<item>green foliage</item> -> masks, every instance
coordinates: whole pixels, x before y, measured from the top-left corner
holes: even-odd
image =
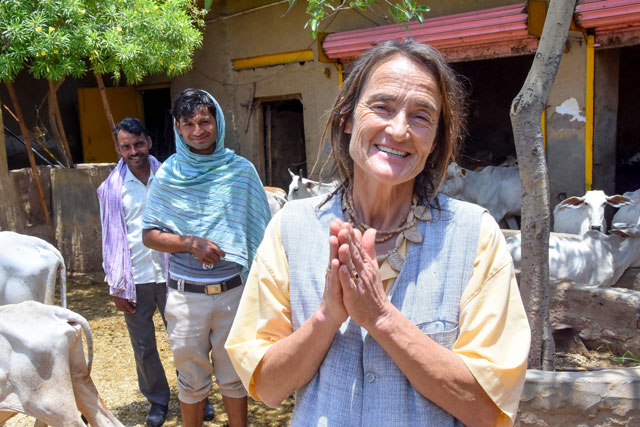
[[[82,25],[83,17],[81,13],[82,0],[0,0],[0,80],[13,80],[20,71],[26,66],[35,77],[56,80],[68,75],[79,77],[87,70],[82,58],[84,43],[82,31],[77,31]]]
[[[635,365],[640,364],[640,358],[630,351],[626,351],[622,356],[611,356],[610,359],[614,361],[621,362],[630,362],[634,364]]]
[[[90,50],[89,57],[92,68],[97,72],[103,74],[111,74],[117,82],[124,73],[128,83],[139,83],[146,74],[165,72],[171,77],[184,72],[192,66],[192,52],[202,44],[202,36],[200,29],[203,25],[204,12],[197,9],[194,0],[111,0],[109,1],[96,1],[94,7],[87,12],[93,19],[94,24],[88,40]]]
[[[304,27],[310,29],[315,39],[320,22],[324,19],[340,10],[355,8],[362,10],[370,9],[375,2],[381,2],[386,4],[394,20],[399,23],[406,23],[414,19],[422,24],[424,17],[422,15],[430,10],[429,6],[422,5],[418,5],[415,0],[354,0],[350,1],[344,0],[307,0],[307,14],[311,16]],[[297,0],[289,0],[289,10],[294,6]]]
[[[123,74],[129,83],[138,83],[149,73],[166,72],[170,77],[182,73],[191,68],[193,51],[201,45],[204,11],[198,9],[195,0],[0,0],[0,80],[14,80],[18,73],[26,67],[37,78],[43,78],[56,81],[67,76],[79,77],[89,69],[102,74],[110,74],[118,81]]]

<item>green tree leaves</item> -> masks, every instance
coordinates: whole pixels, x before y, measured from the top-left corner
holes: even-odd
[[[204,11],[197,7],[195,0],[1,0],[0,5],[0,80],[12,81],[22,69],[26,68],[37,78],[43,78],[55,81],[67,76],[80,77],[89,69],[101,74],[111,74],[117,81],[124,75],[129,83],[138,83],[149,73],[166,72],[170,77],[184,72],[191,67],[193,50],[201,46]]]
[[[309,28],[315,39],[321,21],[341,10],[356,8],[364,11],[370,8],[375,2],[385,3],[394,20],[399,23],[405,23],[414,19],[421,23],[423,22],[423,14],[430,10],[429,6],[417,4],[415,0],[354,0],[350,1],[344,0],[307,0],[306,13],[312,17],[305,23],[305,28]],[[297,0],[289,0],[289,10],[296,4]]]

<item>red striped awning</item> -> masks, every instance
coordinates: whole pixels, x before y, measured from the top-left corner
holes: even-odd
[[[429,44],[439,49],[448,61],[452,62],[521,55],[535,53],[539,40],[528,34],[526,2],[512,5],[426,19],[422,24],[414,22],[408,24],[409,31],[402,25],[395,24],[330,34],[323,40],[323,49],[329,58],[352,59],[374,46],[389,40],[401,41],[409,37],[418,42]],[[640,44],[640,0],[581,0],[577,6],[574,17],[578,26],[585,29],[594,29],[596,36],[596,46],[610,47],[634,44]]]
[[[331,58],[354,58],[374,46],[389,40],[401,41],[407,38],[434,46],[439,49],[449,62],[527,54],[535,52],[538,42],[536,38],[529,35],[527,29],[526,3],[512,5],[427,19],[421,24],[414,22],[408,24],[409,31],[402,25],[396,24],[330,34],[323,40],[323,47],[327,56]]]
[[[595,30],[595,44],[603,47],[615,47],[629,45],[640,44],[640,0],[582,0],[576,7],[575,20],[578,25],[583,28]]]

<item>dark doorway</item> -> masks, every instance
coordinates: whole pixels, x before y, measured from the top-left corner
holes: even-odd
[[[145,126],[149,132],[152,139],[152,144],[151,154],[155,156],[158,160],[163,161],[175,152],[175,148],[172,121],[170,112],[171,104],[170,88],[165,88],[142,90],[140,92],[142,96]]]
[[[617,118],[616,165],[615,190],[618,195],[630,191],[634,191],[640,187],[640,140],[638,136],[640,132],[640,120],[638,120],[638,100],[640,96],[640,85],[638,85],[638,75],[640,75],[640,45],[620,49],[619,78],[619,88]]]
[[[303,113],[303,105],[299,99],[284,99],[286,100],[261,101],[263,118],[263,132],[265,169],[265,185],[287,189],[291,180],[287,168],[299,174],[301,169],[305,177],[307,173]]]
[[[515,147],[509,113],[511,103],[521,88],[529,71],[533,59],[531,55],[455,63],[451,65],[460,74],[468,92],[468,105],[467,132],[460,160],[460,165],[474,169],[479,166],[495,165],[499,164],[509,157],[515,158]]]

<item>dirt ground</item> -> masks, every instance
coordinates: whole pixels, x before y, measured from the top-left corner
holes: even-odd
[[[70,309],[84,316],[90,323],[94,344],[94,358],[91,376],[105,404],[125,426],[143,427],[149,404],[138,390],[134,359],[123,315],[116,310],[103,279],[102,275],[77,275],[68,279],[68,304]],[[588,351],[574,336],[556,337],[557,344],[556,365],[558,370],[580,370],[627,366],[638,366],[637,361],[624,361],[612,359],[613,354],[603,347],[595,351]],[[171,389],[171,399],[165,427],[182,426],[177,397],[176,377],[166,331],[158,313],[156,313],[155,320],[159,353],[165,368]],[[271,409],[249,398],[249,425],[276,427],[289,425],[293,407],[293,398],[289,397],[278,409]],[[217,415],[214,420],[204,424],[210,426],[225,426],[227,419],[223,409],[221,398],[214,381],[214,387],[210,395]],[[32,427],[35,419],[23,415],[19,415],[6,422],[5,427]]]
[[[77,275],[67,280],[67,295],[69,308],[85,317],[90,323],[94,344],[94,358],[91,376],[105,404],[125,426],[145,427],[145,418],[149,405],[145,398],[138,390],[135,363],[123,315],[117,311],[114,305],[101,275]],[[159,353],[163,363],[171,390],[171,398],[167,420],[164,425],[169,427],[182,425],[177,397],[176,374],[173,368],[172,354],[168,342],[166,330],[159,314],[156,311],[155,322]],[[277,409],[272,409],[249,398],[249,426],[285,426],[289,424],[293,406],[293,397],[287,400]],[[214,381],[214,387],[210,394],[216,413],[215,419],[210,422],[205,422],[205,426],[225,426],[227,419],[223,409],[221,397]],[[17,415],[6,423],[6,427],[33,427],[34,418],[23,415]]]

